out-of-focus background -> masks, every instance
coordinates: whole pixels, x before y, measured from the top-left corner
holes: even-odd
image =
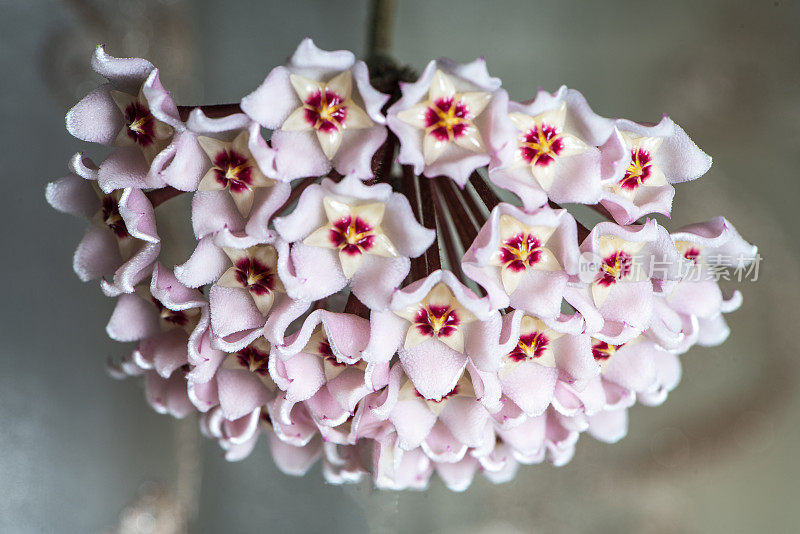
[[[201,441],[201,462],[192,472],[202,479],[193,532],[434,532],[438,533],[607,532],[796,532],[800,521],[800,402],[798,368],[800,282],[798,278],[800,182],[800,4],[789,1],[480,1],[399,0],[394,51],[397,58],[418,68],[438,55],[464,62],[482,55],[514,99],[528,99],[540,87],[553,91],[563,83],[582,91],[599,114],[656,122],[666,112],[715,158],[711,171],[699,181],[678,186],[672,228],[723,213],[746,238],[758,244],[763,258],[758,281],[744,284],[745,306],[728,318],[734,333],[721,348],[696,348],[684,357],[684,380],[663,407],[632,409],[629,436],[613,447],[582,436],[574,461],[564,467],[524,466],[513,483],[496,487],[480,477],[465,494],[452,494],[436,479],[425,493],[377,493],[364,486],[345,488],[325,484],[317,468],[302,480],[285,476],[273,466],[264,442],[242,463],[226,463],[215,442]],[[192,481],[176,480],[179,462],[192,458],[193,428],[152,412],[135,381],[117,382],[105,375],[104,362],[128,349],[105,338],[104,327],[113,305],[94,284],[82,284],[71,271],[71,254],[83,231],[83,224],[46,207],[44,184],[65,174],[67,159],[77,150],[94,150],[69,136],[62,121],[65,111],[99,81],[88,66],[94,45],[102,41],[113,56],[144,56],[162,68],[162,79],[180,104],[235,102],[250,91],[308,35],[322,48],[364,51],[367,1],[0,0],[0,145],[2,241],[0,327],[0,532],[95,533],[124,528],[152,529],[148,514],[131,514]]]

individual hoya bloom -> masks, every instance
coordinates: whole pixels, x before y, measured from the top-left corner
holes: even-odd
[[[414,166],[414,172],[431,178],[441,175],[448,176],[463,187],[474,170],[490,163],[494,141],[503,138],[510,126],[501,120],[506,112],[508,95],[500,89],[501,80],[489,76],[484,59],[478,59],[463,66],[445,58],[430,62],[418,80],[413,83],[400,83],[402,97],[387,111],[387,124],[400,140],[399,163]]]
[[[181,138],[185,130],[176,106],[160,82],[158,70],[146,60],[135,58],[117,58],[107,55],[102,46],[98,46],[92,58],[92,68],[109,82],[92,91],[70,110],[66,117],[67,130],[74,136],[82,140],[117,147],[100,166],[98,176],[99,184],[104,191],[128,187],[142,188],[163,186],[165,182],[160,173],[174,160],[183,161]]]
[[[276,152],[276,167],[279,175],[287,180],[308,176],[326,175],[332,167],[344,175],[351,174],[364,179],[372,176],[371,159],[386,138],[387,134],[381,109],[389,97],[375,90],[370,84],[366,64],[348,51],[323,51],[316,47],[310,38],[302,41],[286,65],[277,67],[271,71],[259,88],[244,98],[241,104],[243,111],[263,126],[273,131],[271,142]]]
[[[523,201],[523,205],[529,210],[539,207],[550,199],[559,203],[597,203],[601,197],[601,183],[604,171],[609,173],[625,155],[622,145],[618,141],[606,144],[614,130],[614,121],[596,115],[580,93],[562,86],[554,95],[541,89],[534,100],[525,103],[509,102],[508,117],[514,127],[508,142],[498,153],[491,166],[489,176],[498,187],[512,191]]]
[[[487,300],[479,297],[464,285],[450,271],[437,271],[395,293],[387,311],[372,311],[370,341],[361,358],[372,364],[389,362],[396,353],[406,373],[420,393],[427,399],[439,400],[451,391],[467,369],[480,386],[474,386],[481,401],[492,410],[499,409],[499,391],[496,375],[492,373],[499,365],[501,350],[498,345],[501,323],[499,313],[491,308]]]
[[[246,249],[224,248],[224,254],[228,257],[227,268],[212,285],[209,291],[212,330],[216,347],[229,352],[238,351],[266,333],[270,333],[270,339],[280,340],[288,325],[308,309],[310,302],[294,300],[287,293],[279,271],[286,270],[288,246],[282,242],[273,240],[254,245]],[[203,267],[196,262],[192,262],[193,273],[190,277],[201,280],[209,277],[199,272]],[[218,273],[217,266],[211,265],[211,269]]]
[[[423,490],[427,488],[434,469],[434,465],[430,458],[425,454],[421,447],[411,450],[405,450],[397,444],[398,437],[394,434],[388,434],[381,439],[374,441],[374,447],[372,457],[373,462],[372,471],[374,484],[378,489],[399,491],[410,490]]]
[[[711,165],[711,158],[698,148],[680,127],[665,115],[659,124],[647,126],[623,119],[616,120],[616,134],[622,142],[629,157],[622,160],[613,176],[604,181],[602,202],[619,224],[630,224],[646,214],[657,212],[670,216],[674,189],[672,184],[696,179],[706,173]]]
[[[384,369],[366,375],[367,365],[359,357],[369,338],[369,320],[354,315],[315,310],[306,318],[301,329],[287,338],[285,344],[274,349],[269,362],[271,375],[278,386],[285,394],[276,404],[277,414],[283,423],[289,423],[292,409],[296,403],[305,401],[308,410],[312,417],[321,427],[337,427],[355,414],[357,404],[376,388],[383,387],[388,379],[388,364],[382,365]]]
[[[574,220],[566,210],[554,210],[544,207],[531,214],[505,203],[500,203],[492,211],[488,219],[462,260],[462,267],[465,274],[486,289],[493,306],[501,309],[509,306],[538,315],[551,317],[559,314],[563,295],[569,276],[577,274],[579,254],[577,242],[577,228]]]
[[[641,225],[621,226],[608,222],[598,223],[581,245],[583,262],[579,277],[583,284],[570,286],[565,293],[565,299],[584,316],[589,333],[600,332],[611,341],[622,343],[640,334],[649,324],[653,308],[653,286],[667,280],[677,280],[680,275],[682,262],[668,233],[652,219]]]
[[[288,293],[294,298],[306,300],[317,300],[337,292],[349,284],[352,292],[369,308],[384,308],[392,293],[409,272],[410,258],[420,256],[431,244],[436,232],[423,227],[416,221],[407,198],[401,194],[393,192],[389,184],[365,185],[352,174],[337,183],[327,179],[306,188],[301,195],[294,211],[288,215],[275,219],[274,226],[284,241],[291,243],[291,262],[295,273],[280,273]]]
[[[233,140],[226,142],[210,137],[199,136],[197,140],[211,163],[211,167],[203,177],[198,186],[199,191],[219,191],[224,190],[230,193],[239,211],[244,218],[249,216],[253,205],[256,189],[273,186],[275,182],[264,175],[248,148],[250,132],[243,130]]]
[[[725,299],[716,280],[725,268],[747,269],[750,264],[757,259],[757,248],[743,240],[734,227],[724,218],[717,217],[708,221],[688,226],[672,234],[677,251],[685,260],[686,269],[680,281],[661,285],[657,321],[650,327],[650,335],[664,346],[683,352],[693,343],[697,341],[701,331],[699,321],[707,325],[716,324],[723,328],[706,330],[710,333],[715,332],[712,344],[722,343],[728,331],[720,314],[735,310],[741,303],[741,295],[736,291],[730,299]],[[706,343],[712,340],[706,337]]]
[[[566,325],[557,321],[545,322],[538,318],[516,311],[503,317],[504,331],[509,333],[502,346],[505,352],[498,374],[505,403],[513,403],[526,415],[530,417],[541,415],[551,403],[559,383],[564,382],[578,388],[597,375],[598,371],[592,355],[589,335],[580,333],[579,324]]]
[[[278,252],[272,245],[264,244],[243,249],[225,248],[223,249],[233,265],[225,271],[217,281],[218,286],[230,288],[243,288],[248,291],[259,311],[262,315],[266,316],[272,307],[277,293],[286,293],[277,271]]]
[[[160,250],[160,239],[156,230],[153,208],[143,191],[135,189],[116,190],[109,193],[103,193],[97,185],[97,169],[91,161],[76,155],[70,163],[71,174],[47,185],[46,196],[49,203],[57,210],[89,219],[91,224],[76,250],[73,261],[73,268],[81,280],[86,281],[100,278],[103,291],[110,296],[134,292],[134,286],[147,277]]]
[[[456,462],[463,458],[470,448],[481,448],[494,444],[490,414],[478,399],[471,380],[463,374],[449,392],[436,399],[429,398],[420,393],[403,371],[401,364],[394,364],[386,393],[373,401],[373,413],[379,418],[389,421],[397,434],[397,445],[404,450],[412,450],[420,446],[433,461]]]
[[[605,410],[623,409],[632,405],[638,396],[644,402],[651,405],[659,404],[665,400],[668,393],[677,386],[681,375],[681,365],[676,354],[661,347],[645,336],[640,336],[623,344],[617,344],[596,337],[592,339],[592,353],[600,374],[581,391],[565,386],[556,394],[556,409],[567,415],[574,415],[580,413],[590,416]]]

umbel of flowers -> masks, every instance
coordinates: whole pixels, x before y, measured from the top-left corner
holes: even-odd
[[[268,442],[276,464],[286,473],[302,475],[319,459],[325,479],[338,484],[371,477],[378,488],[425,489],[434,471],[453,491],[467,488],[477,472],[498,483],[512,479],[520,464],[569,462],[582,432],[611,443],[627,434],[627,410],[634,404],[659,405],[680,380],[680,356],[692,346],[720,344],[729,334],[723,315],[741,305],[739,292],[725,297],[716,282],[720,268],[746,266],[757,254],[721,216],[671,232],[646,215],[671,212],[675,184],[701,177],[712,162],[669,117],[650,125],[598,116],[576,90],[540,91],[528,102],[513,102],[480,59],[464,65],[445,59],[431,61],[415,80],[381,79],[379,90],[372,86],[367,66],[348,51],[326,52],[305,39],[284,66],[277,67],[237,106],[178,107],[161,84],[158,69],[143,59],[118,59],[97,48],[91,66],[107,80],[72,108],[65,119],[68,131],[80,140],[109,146],[109,155],[98,165],[78,153],[69,162],[69,174],[47,186],[47,199],[54,208],[91,221],[74,255],[74,269],[82,280],[99,280],[102,291],[117,302],[106,330],[112,339],[132,344],[132,352],[110,365],[114,376],[143,376],[148,401],[157,411],[181,417],[196,413],[204,433],[218,441],[231,461],[247,457],[260,439]],[[182,193],[192,194],[191,221],[197,243],[192,254],[178,265],[164,265],[154,210],[170,209],[167,200]],[[610,219],[588,230],[560,205],[586,204]]]

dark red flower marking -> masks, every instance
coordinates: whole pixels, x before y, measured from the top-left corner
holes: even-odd
[[[696,264],[698,260],[701,253],[699,249],[694,247],[692,247],[685,251],[683,255],[687,260],[691,260]]]
[[[542,243],[535,235],[521,232],[501,243],[500,251],[500,261],[509,269],[516,272],[523,271],[529,266],[533,266],[540,261],[542,254]]]
[[[431,399],[427,398],[417,391],[415,387],[414,394],[418,397],[426,400],[430,402],[439,403],[444,401],[450,397],[457,395],[459,393],[460,387],[457,383],[454,388],[449,392],[437,400],[435,399]]]
[[[620,187],[629,191],[634,191],[649,179],[652,173],[652,156],[648,151],[641,148],[636,148],[631,150],[631,160],[626,170],[625,174],[619,183]]]
[[[103,222],[110,228],[117,238],[122,239],[130,237],[128,230],[124,221],[120,214],[119,209],[118,200],[112,195],[106,195],[102,198],[101,205],[101,214]]]
[[[268,365],[269,355],[265,352],[257,349],[250,345],[235,353],[238,363],[243,367],[261,376],[269,376]]]
[[[518,362],[530,359],[531,360],[541,357],[549,345],[549,340],[543,332],[536,331],[532,333],[521,336],[516,347],[507,355],[513,360]]]
[[[235,274],[236,280],[254,294],[261,296],[271,293],[275,289],[276,283],[276,276],[272,269],[255,258],[247,257],[238,260],[235,265]]]
[[[452,140],[461,136],[465,133],[470,124],[471,114],[468,107],[461,100],[457,100],[452,98],[441,98],[432,103],[427,109],[425,113],[425,120],[426,132],[440,141],[445,141]]]
[[[328,362],[334,366],[339,367],[346,366],[347,364],[339,361],[335,356],[331,348],[330,344],[328,340],[322,340],[318,345],[317,350],[324,360]]]
[[[521,136],[519,148],[523,160],[532,165],[546,166],[552,163],[556,157],[562,152],[565,146],[564,141],[559,130],[555,127],[543,122],[540,126],[535,126]]]
[[[613,345],[606,342],[600,341],[595,341],[592,346],[592,354],[595,360],[599,362],[605,361],[612,357],[616,352],[622,345]]]
[[[314,128],[325,133],[330,133],[343,127],[347,117],[347,106],[344,105],[344,98],[332,91],[328,90],[323,92],[318,90],[311,94],[304,103],[305,110],[304,115],[307,122]]]
[[[159,300],[154,297],[150,297],[152,302],[158,311],[160,319],[169,324],[181,327],[186,327],[189,323],[190,320],[188,315],[183,311],[179,311],[171,310],[163,305]]]
[[[333,223],[329,233],[330,240],[335,247],[350,255],[359,255],[373,247],[375,236],[372,227],[361,218],[346,216]]]
[[[231,149],[225,149],[218,153],[215,157],[213,162],[216,180],[224,187],[228,188],[235,193],[239,193],[249,189],[253,181],[252,170],[252,165],[249,158]]]
[[[428,305],[419,309],[414,320],[414,325],[422,335],[433,337],[447,337],[455,333],[460,324],[460,320],[455,310],[448,306],[432,305]]]
[[[143,147],[149,146],[155,140],[154,127],[155,120],[147,106],[137,101],[133,101],[125,108],[124,117],[126,125],[125,130],[127,134],[134,142]]]
[[[631,272],[633,262],[631,256],[627,253],[623,251],[617,251],[604,259],[596,278],[596,282],[604,286],[610,286],[612,285]]]

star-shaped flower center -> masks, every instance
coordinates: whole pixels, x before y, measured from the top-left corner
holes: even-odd
[[[463,352],[464,348],[463,326],[476,320],[475,316],[460,304],[446,284],[439,282],[421,302],[394,312],[411,323],[407,332],[404,347],[408,349],[431,339],[437,339],[459,352]]]
[[[652,157],[648,151],[641,148],[636,148],[631,151],[631,160],[622,179],[620,180],[619,185],[622,189],[635,190],[650,178],[652,171]]]
[[[266,316],[273,304],[276,292],[285,292],[284,288],[277,274],[278,253],[272,245],[257,245],[244,250],[227,248],[223,249],[233,264],[217,281],[217,285],[224,287],[240,287],[248,290],[260,312]]]
[[[558,261],[553,254],[545,245],[555,231],[555,227],[535,226],[528,226],[507,214],[500,216],[499,227],[501,240],[497,251],[490,260],[490,264],[499,266],[504,288],[509,295],[517,288],[528,269],[555,271],[561,269]]]
[[[516,367],[525,362],[534,362],[545,367],[555,367],[555,357],[553,351],[553,342],[564,335],[549,328],[540,320],[527,315],[522,318],[520,325],[520,334],[517,344],[506,356],[500,375],[502,377],[513,371]]]
[[[576,136],[564,131],[567,110],[566,103],[561,103],[558,108],[533,116],[518,112],[510,113],[509,118],[518,131],[518,147],[515,156],[515,167],[527,166],[533,176],[545,191],[549,190],[554,178],[554,164],[559,157],[565,157],[575,155],[588,150],[589,146]]]
[[[621,136],[630,154],[630,159],[622,178],[615,184],[608,186],[614,192],[633,202],[638,192],[643,186],[651,187],[663,186],[668,183],[664,174],[656,164],[655,156],[663,140],[661,137],[634,137],[627,133],[621,131]]]
[[[474,123],[475,119],[482,113],[493,96],[489,92],[457,92],[453,79],[438,69],[434,74],[428,95],[428,100],[424,101],[398,113],[397,118],[423,131],[423,154],[426,164],[430,164],[438,160],[451,143],[473,152],[483,152],[485,148],[478,129]]]
[[[259,347],[254,344],[251,344],[235,353],[235,358],[240,366],[260,376],[265,377],[269,375],[268,365],[269,359],[269,351],[264,349],[264,347]]]
[[[214,191],[227,190],[231,195],[240,213],[244,216],[248,216],[252,207],[256,188],[272,186],[274,182],[263,174],[253,158],[248,145],[250,133],[246,130],[242,130],[232,141],[228,142],[215,138],[200,136],[196,139],[211,162],[211,166],[198,185],[198,190],[205,191]]]
[[[252,163],[248,157],[232,149],[223,149],[216,154],[213,163],[213,170],[219,184],[235,193],[240,193],[247,189],[249,189],[252,183]]]
[[[604,258],[595,279],[597,283],[605,286],[609,286],[614,284],[624,277],[631,273],[632,265],[632,258],[627,252],[619,250]]]
[[[636,256],[646,244],[642,242],[630,242],[615,236],[603,235],[598,238],[598,247],[597,254],[601,259],[591,285],[591,289],[596,306],[601,306],[617,282],[641,280],[643,274],[636,262]]]
[[[314,131],[326,157],[331,160],[340,148],[345,130],[361,129],[373,126],[373,122],[362,108],[352,100],[352,73],[347,69],[325,83],[294,74],[290,75],[290,81],[302,105],[289,115],[280,128],[286,131]]]
[[[155,118],[151,111],[143,92],[143,86],[137,96],[118,91],[110,91],[111,97],[122,114],[123,126],[116,138],[115,144],[119,146],[136,146],[140,148],[147,162],[151,163],[157,154],[166,147],[175,130],[167,124]]]
[[[124,117],[126,125],[126,134],[136,143],[142,146],[147,146],[154,142],[154,119],[147,106],[137,101],[134,101],[127,105],[124,111]]]
[[[396,257],[398,253],[389,239],[384,233],[380,225],[385,214],[385,203],[377,203],[352,205],[332,197],[324,197],[323,204],[328,223],[316,230],[302,241],[305,245],[337,249],[343,272],[348,279],[352,277],[360,265],[365,254],[387,257]]]

